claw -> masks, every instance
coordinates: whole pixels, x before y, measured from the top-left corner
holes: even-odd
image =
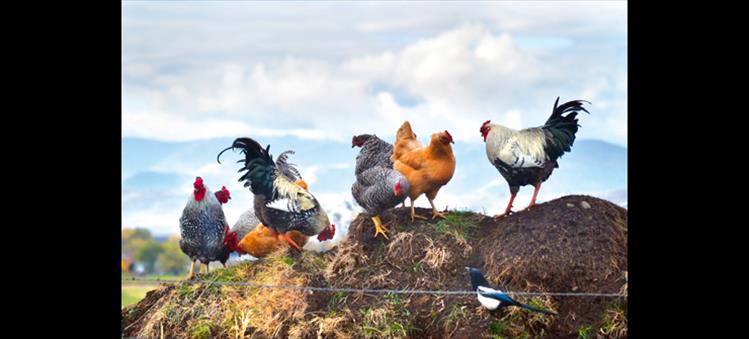
[[[414,219],[415,218],[421,219],[423,220],[427,220],[428,218],[414,213],[414,214],[411,215],[411,220],[413,223]]]
[[[376,231],[374,237],[375,238],[376,238],[378,234],[382,234],[385,239],[389,239],[386,233],[387,231],[387,226],[381,223],[379,216],[374,216],[376,217],[372,217],[372,219],[375,225]]]
[[[437,211],[433,211],[432,218],[433,219],[435,219],[435,217],[439,217],[439,218],[443,219],[445,218],[445,214],[441,212]]]
[[[503,214],[497,214],[492,217],[495,219],[499,219],[511,215],[509,214],[513,214],[516,212],[509,210],[511,211],[507,211]]]
[[[387,229],[386,230],[385,225],[382,225],[379,227],[376,225],[375,224],[376,230],[374,237],[375,238],[376,238],[378,234],[382,234],[384,238],[389,240],[389,239],[386,233]]]

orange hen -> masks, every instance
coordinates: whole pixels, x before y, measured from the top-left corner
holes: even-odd
[[[402,125],[398,130],[396,134],[396,138],[393,147],[393,153],[390,159],[394,162],[400,158],[404,154],[412,150],[423,148],[423,145],[419,142],[408,121],[405,121]]]
[[[289,245],[285,241],[278,239],[274,232],[260,223],[257,227],[250,232],[238,243],[237,247],[245,253],[247,253],[257,258],[260,258],[265,256],[278,248]],[[306,244],[308,237],[305,235],[297,231],[290,231],[287,234],[294,242],[302,247]]]
[[[407,178],[410,185],[409,197],[411,202],[411,220],[413,221],[415,217],[425,219],[427,218],[415,214],[414,200],[422,194],[426,195],[432,207],[433,213],[432,218],[439,217],[444,219],[444,214],[438,211],[433,202],[440,188],[449,182],[454,174],[456,162],[450,143],[455,143],[448,131],[432,134],[430,144],[425,148],[417,148],[404,153],[397,158],[393,167]],[[407,121],[404,126],[408,125]]]

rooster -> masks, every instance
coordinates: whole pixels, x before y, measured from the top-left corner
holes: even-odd
[[[253,209],[244,212],[225,237],[225,245],[239,254],[249,254],[257,258],[263,257],[275,249],[287,244],[278,239],[271,230],[263,225],[255,215]],[[297,231],[290,231],[289,234],[292,240],[302,248],[309,241],[307,236]],[[300,179],[294,183],[307,191],[308,187],[304,180]],[[276,164],[280,163],[277,159]]]
[[[480,130],[485,142],[487,157],[509,184],[511,195],[510,200],[503,214],[494,216],[499,217],[510,214],[512,205],[520,186],[534,185],[535,189],[528,209],[534,206],[536,198],[542,183],[548,179],[555,168],[559,167],[557,161],[565,152],[569,152],[579,126],[576,118],[579,111],[589,113],[582,105],[584,101],[578,100],[570,101],[558,106],[559,96],[555,103],[550,117],[543,126],[523,129],[518,131],[496,124],[490,124],[490,119],[483,123]]]
[[[245,155],[244,165],[239,172],[246,171],[238,180],[245,181],[244,186],[249,187],[254,194],[254,213],[262,223],[273,231],[278,236],[300,251],[301,247],[290,238],[288,232],[296,230],[307,236],[317,235],[319,241],[331,240],[335,231],[335,226],[330,224],[329,219],[325,211],[313,195],[294,183],[293,178],[281,168],[274,163],[269,151],[270,145],[265,149],[256,141],[250,138],[237,138],[231,146],[221,151],[217,157],[218,163],[221,154],[229,149],[238,150]]]
[[[222,207],[222,199],[225,203],[229,198],[228,190],[215,195],[205,186],[201,177],[197,177],[193,184],[194,190],[190,196],[180,219],[181,238],[179,243],[181,250],[193,261],[187,279],[194,278],[195,261],[200,259],[200,273],[205,264],[208,271],[208,264],[212,261],[219,260],[225,265],[231,251],[224,244],[223,240],[228,225]]]
[[[355,170],[356,180],[351,189],[353,196],[358,204],[364,208],[369,214],[373,215],[372,220],[376,228],[375,237],[380,233],[387,239],[387,225],[383,225],[379,216],[384,210],[394,207],[403,202],[410,187],[406,178],[400,173],[393,169],[393,164],[389,157],[393,146],[374,135],[356,135],[352,140],[352,146],[358,146],[362,147],[359,154],[356,158],[356,166]]]
[[[392,167],[404,175],[410,185],[409,196],[411,204],[411,222],[414,218],[427,219],[426,217],[416,215],[413,201],[422,194],[426,194],[433,211],[432,218],[445,218],[444,214],[438,211],[433,202],[440,188],[450,181],[455,171],[456,161],[451,146],[454,142],[452,137],[448,131],[432,134],[430,144],[425,148],[415,148],[399,156]],[[403,126],[411,127],[406,122]],[[394,145],[394,152],[398,149]]]
[[[224,241],[226,246],[231,250],[241,254],[246,254],[239,246],[239,242],[243,239],[260,224],[259,219],[255,216],[253,207],[241,214],[239,218],[232,228],[227,230]],[[289,178],[296,180],[296,184],[307,190],[307,184],[301,178],[300,174],[293,165],[287,162],[289,154],[294,154],[293,150],[288,150],[281,153],[276,159],[276,167]]]

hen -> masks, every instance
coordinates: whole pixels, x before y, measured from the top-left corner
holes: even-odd
[[[223,243],[225,233],[228,226],[222,207],[222,202],[205,186],[201,177],[197,177],[193,185],[194,189],[183,211],[180,221],[181,238],[179,243],[182,251],[191,259],[192,263],[188,279],[194,278],[195,261],[200,260],[200,272],[202,272],[202,265],[206,265],[208,271],[208,265],[211,261],[220,260],[224,265],[229,256],[230,251]],[[224,203],[229,199],[227,190]],[[218,197],[225,197],[222,192]]]
[[[456,163],[450,144],[455,142],[448,131],[432,134],[430,144],[425,148],[416,148],[402,154],[394,163],[393,167],[407,178],[410,185],[409,196],[411,204],[411,220],[413,221],[415,217],[425,219],[426,217],[416,215],[414,207],[414,200],[422,194],[426,194],[432,208],[433,213],[432,218],[439,217],[444,219],[444,214],[437,211],[433,201],[441,187],[448,183],[454,174]],[[396,148],[394,145],[394,153]]]
[[[418,140],[415,133],[413,131],[409,122],[405,121],[399,128],[396,133],[396,138],[395,142],[393,146],[393,150],[392,155],[390,159],[394,162],[404,154],[412,150],[423,148],[423,145]]]
[[[352,147],[362,147],[356,159],[355,175],[359,175],[362,172],[373,167],[381,166],[389,168],[393,168],[393,161],[391,157],[393,153],[393,145],[381,139],[375,135],[367,134],[363,134],[352,137]]]
[[[511,198],[503,214],[494,217],[511,214],[512,205],[520,186],[534,185],[535,189],[530,203],[527,208],[533,207],[538,193],[542,183],[548,179],[555,168],[559,167],[557,161],[565,152],[569,152],[579,126],[576,118],[579,111],[589,113],[582,105],[584,101],[578,100],[570,101],[558,106],[559,96],[555,103],[550,117],[543,126],[523,129],[518,131],[496,124],[490,124],[490,120],[484,122],[480,130],[486,144],[486,153],[489,160],[510,185]]]
[[[254,194],[253,208],[255,214],[261,222],[289,244],[301,251],[301,247],[290,238],[288,232],[296,230],[307,236],[317,235],[320,241],[332,239],[335,228],[330,224],[329,219],[325,211],[314,196],[296,184],[291,176],[273,162],[272,156],[268,153],[270,145],[265,149],[256,141],[250,138],[237,138],[231,146],[221,151],[217,157],[217,162],[222,153],[229,149],[238,150],[245,155],[244,165],[239,171],[247,171],[240,177],[239,181],[245,181],[244,186],[249,187]]]
[[[394,207],[403,202],[410,187],[407,179],[400,173],[393,169],[389,156],[393,146],[373,135],[360,135],[353,138],[352,145],[362,147],[356,159],[356,181],[351,187],[352,194],[357,203],[373,216],[372,219],[376,229],[375,237],[380,233],[387,239],[387,226],[382,223],[379,215],[384,211]]]

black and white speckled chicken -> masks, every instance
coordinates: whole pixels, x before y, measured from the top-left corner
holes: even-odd
[[[205,264],[207,271],[209,262],[219,260],[225,265],[231,251],[224,245],[224,235],[229,228],[222,207],[222,203],[219,199],[225,199],[223,203],[229,200],[228,190],[224,196],[223,190],[215,195],[205,186],[201,177],[197,177],[193,185],[194,189],[190,196],[180,219],[181,238],[179,243],[182,251],[191,259],[192,263],[188,278],[193,279],[196,259],[200,261],[200,273]]]
[[[262,223],[291,245],[301,251],[301,247],[292,240],[286,233],[295,230],[307,236],[317,235],[320,241],[332,239],[335,228],[330,223],[327,214],[315,197],[303,188],[294,183],[294,179],[274,162],[269,152],[270,145],[265,149],[255,140],[246,137],[236,139],[231,146],[221,151],[217,157],[217,162],[221,154],[229,149],[238,150],[246,156],[242,161],[244,165],[239,172],[246,171],[238,181],[245,181],[244,186],[249,187],[254,194],[253,210],[255,214]]]
[[[379,214],[404,202],[410,187],[407,178],[393,168],[391,157],[393,146],[374,135],[365,134],[353,137],[352,146],[360,146],[361,150],[357,156],[355,169],[356,181],[351,187],[352,194],[357,203],[372,215],[372,220],[376,228],[375,235],[381,234],[387,239],[387,225],[382,224]]]
[[[352,147],[362,147],[356,159],[355,175],[359,175],[362,172],[373,167],[377,167],[380,166],[388,168],[393,168],[393,161],[390,159],[393,152],[393,146],[389,143],[372,134],[363,134],[352,137]]]
[[[578,100],[570,101],[559,106],[557,97],[550,117],[543,126],[523,129],[518,131],[496,124],[490,124],[490,119],[481,126],[480,131],[486,144],[486,153],[489,160],[506,180],[510,186],[511,197],[503,215],[507,215],[511,213],[512,204],[520,186],[534,185],[535,190],[528,208],[533,207],[541,184],[549,178],[554,169],[559,167],[557,161],[564,153],[569,151],[575,139],[575,134],[579,127],[576,115],[581,111],[588,112],[582,105],[584,101]]]

